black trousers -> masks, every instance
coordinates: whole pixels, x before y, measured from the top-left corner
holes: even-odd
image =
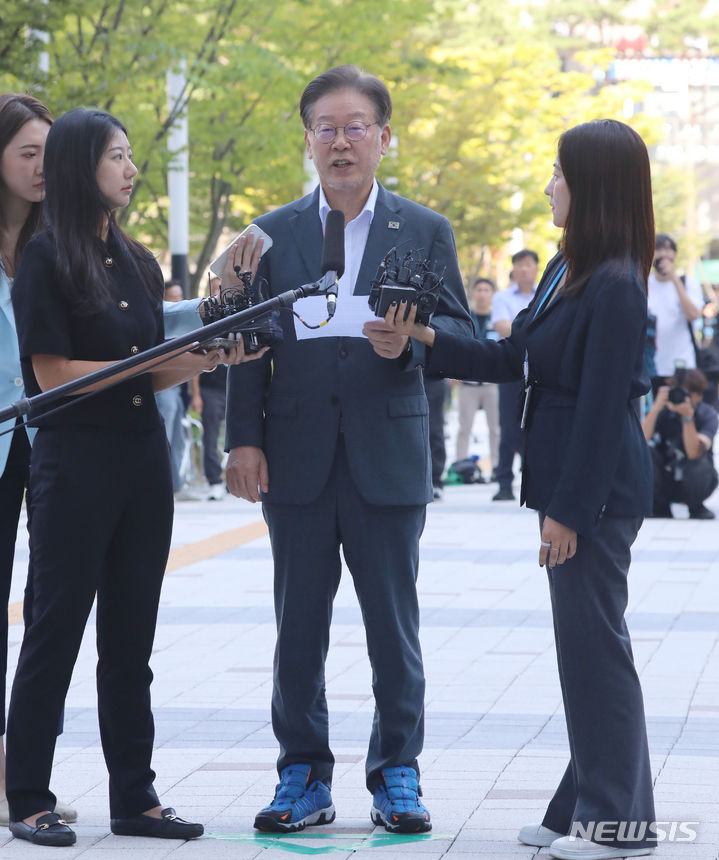
[[[416,585],[420,536],[424,526],[427,506],[372,506],[360,496],[349,471],[341,434],[335,461],[328,483],[318,499],[310,505],[263,504],[273,550],[275,577],[274,591],[277,628],[272,705],[273,728],[280,745],[278,772],[291,763],[311,764],[314,778],[331,783],[334,760],[329,744],[325,675],[333,602],[341,576],[340,544],[352,576],[364,622],[376,707],[366,763],[367,787],[373,792],[383,767],[410,765],[418,770],[417,759],[423,746],[425,681],[418,633],[419,615]]]
[[[443,484],[442,477],[446,460],[446,449],[444,431],[444,409],[448,383],[444,378],[424,378],[424,385],[429,407],[429,436],[432,472],[432,486],[441,488]]]
[[[164,429],[160,426],[146,434],[90,428],[41,429],[34,443],[30,474],[32,516],[30,538],[33,602],[31,623],[25,632],[11,697],[7,731],[7,792],[12,820],[22,819],[56,804],[49,787],[57,727],[90,610],[97,592],[97,688],[101,741],[110,779],[109,791],[111,817],[125,817],[140,813],[158,804],[151,764],[154,728],[150,702],[151,671],[149,667],[162,579],[169,551],[172,521],[172,490],[169,457]]]
[[[28,481],[31,448],[26,431],[22,428],[13,433],[10,449],[4,471],[0,477],[0,607],[7,607],[10,594],[17,532],[23,497]],[[6,609],[0,609],[0,735],[5,734],[5,700],[8,648],[8,614]]]
[[[203,439],[203,467],[206,479],[210,485],[222,483],[222,471],[220,458],[218,452],[218,440],[221,423],[225,418],[226,397],[225,391],[211,388],[202,388],[201,393],[203,402],[202,413]]]
[[[496,471],[496,477],[500,487],[507,487],[511,488],[514,476],[513,469],[514,454],[519,450],[520,438],[520,421],[519,400],[523,393],[523,384],[521,380],[499,384],[500,437],[499,454],[499,459]]]
[[[654,505],[655,511],[664,507],[672,502],[679,502],[687,505],[690,511],[703,503],[714,491],[719,483],[719,479],[711,455],[707,454],[693,460],[685,459],[681,461],[682,476],[681,480],[674,480],[674,470],[668,471],[664,468],[665,460],[662,452],[653,447],[651,449],[654,467]]]
[[[631,643],[624,617],[628,599],[627,575],[630,563],[630,551],[642,519],[603,518],[595,538],[579,537],[577,554],[572,559],[548,571],[558,665],[570,747],[570,762],[542,822],[546,827],[567,835],[575,823],[587,828],[591,822],[623,822],[617,833],[640,834],[655,818],[651,773],[641,686],[634,665]],[[645,838],[634,841],[609,840],[608,844],[636,848],[652,843]]]

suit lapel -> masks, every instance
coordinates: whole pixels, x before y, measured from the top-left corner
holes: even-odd
[[[380,184],[377,199],[365,249],[354,290],[354,295],[369,295],[371,284],[380,263],[389,250],[401,244],[403,240],[403,234],[406,230],[406,220],[401,213],[401,204],[398,198],[388,193]]]
[[[401,213],[401,204],[399,199],[390,194],[380,185],[372,221],[354,291],[354,295],[369,295],[371,283],[375,275],[380,262],[391,248],[401,245],[406,228],[406,219]],[[310,281],[319,277],[323,240],[321,222],[319,216],[319,187],[314,192],[300,200],[293,215],[289,219],[289,224]]]
[[[300,255],[306,268],[307,280],[311,282],[320,277],[320,267],[322,255],[322,246],[323,240],[322,227],[319,215],[319,186],[313,193],[301,199],[298,204],[295,212],[289,219],[290,228],[297,243]],[[298,285],[303,277],[298,273]]]

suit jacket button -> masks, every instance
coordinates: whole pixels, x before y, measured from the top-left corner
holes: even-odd
[[[344,347],[343,347],[339,349],[339,357],[345,359],[348,355],[348,350]]]
[[[337,395],[333,394],[332,396],[331,394],[330,401],[331,405],[335,406],[339,405],[339,398]]]
[[[135,345],[133,345],[130,349],[130,354],[135,355],[139,353],[139,347]]]
[[[118,306],[121,310],[127,310],[129,306],[127,301],[123,300],[119,301]]]
[[[143,403],[143,399],[141,395],[137,395],[133,396],[132,401],[133,405],[137,407],[141,406]]]

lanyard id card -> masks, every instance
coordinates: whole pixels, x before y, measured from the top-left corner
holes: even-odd
[[[525,430],[526,428],[530,405],[533,389],[532,385],[526,385],[524,393],[524,401],[520,424],[520,430]]]
[[[538,316],[546,302],[553,294],[556,286],[566,271],[567,265],[565,261],[557,272],[552,282],[539,303],[532,317],[532,322]]]
[[[524,387],[524,400],[520,424],[520,430],[524,430],[526,426],[529,408],[532,392],[532,386],[529,382],[529,366],[528,353],[525,349],[525,355],[523,365]]]

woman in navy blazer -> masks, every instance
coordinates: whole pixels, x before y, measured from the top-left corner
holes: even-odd
[[[541,823],[523,827],[518,838],[528,845],[548,846],[553,857],[595,860],[651,853],[656,840],[652,785],[642,695],[624,617],[631,546],[646,513],[651,510],[651,463],[634,400],[650,388],[643,362],[647,307],[647,280],[653,259],[654,231],[649,160],[645,145],[637,133],[620,121],[602,120],[579,125],[561,135],[553,176],[545,190],[551,201],[554,225],[564,228],[560,252],[548,265],[532,303],[513,322],[511,336],[501,341],[474,341],[414,324],[414,309],[402,323],[404,306],[389,310],[386,321],[428,345],[428,370],[450,377],[500,382],[524,378],[527,391],[523,412],[524,454],[522,501],[539,512],[541,535],[538,561],[548,569],[559,671],[571,753],[570,763]]]

